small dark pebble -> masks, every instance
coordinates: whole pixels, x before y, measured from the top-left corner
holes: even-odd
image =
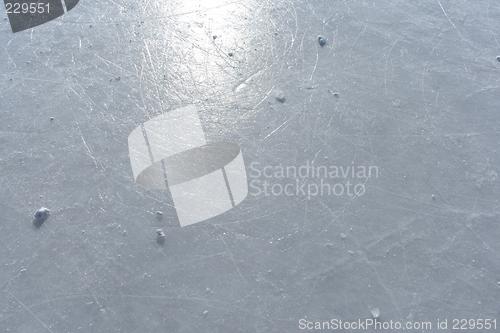
[[[278,102],[283,103],[287,100],[286,99],[285,95],[283,91],[279,91],[277,92],[275,97]]]
[[[228,55],[229,57],[233,57],[234,54],[231,52],[229,52]]]
[[[160,216],[163,214],[161,211],[157,211],[156,213],[159,217]]]
[[[213,35],[213,39],[214,41],[217,37],[217,35]]]
[[[36,219],[43,219],[47,218],[50,214],[50,210],[44,207],[41,207],[40,209],[35,212],[34,217]]]
[[[53,121],[54,119],[54,117],[50,117],[50,120]]]
[[[496,57],[497,61],[499,61],[500,63],[500,56],[498,56]]]
[[[165,235],[161,229],[158,229],[157,232],[156,243],[161,246],[163,246],[165,242]]]
[[[333,93],[333,96],[337,98],[339,98],[339,96],[340,98],[339,93]]]
[[[321,44],[319,45],[323,47],[326,43],[326,39],[323,38],[325,37],[319,36],[318,37],[318,43]]]

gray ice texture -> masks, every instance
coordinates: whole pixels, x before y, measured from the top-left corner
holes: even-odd
[[[71,11],[47,23],[13,34],[3,6],[0,16],[0,332],[306,332],[299,322],[352,321],[372,319],[376,313],[378,322],[432,322],[432,329],[421,329],[417,332],[435,332],[437,322],[447,320],[450,333],[453,319],[500,319],[500,179],[500,61],[500,3],[490,0],[363,1],[359,0],[215,1],[99,1],[81,0]],[[203,222],[180,228],[170,191],[145,189],[134,183],[127,145],[128,135],[139,125],[159,115],[187,105],[196,105],[207,142],[232,142],[240,146],[248,175],[249,195],[237,207]],[[342,167],[339,178],[287,177],[277,172],[284,167]],[[350,194],[326,195],[307,193],[308,186],[322,181],[345,189],[350,181]],[[352,176],[351,169],[378,166],[378,174],[367,177]],[[33,224],[33,214],[42,206],[51,212],[41,225]],[[276,100],[277,92],[284,93],[285,103]],[[277,192],[290,183],[288,195]],[[318,35],[328,41],[322,47]],[[480,328],[470,332],[494,332]]]

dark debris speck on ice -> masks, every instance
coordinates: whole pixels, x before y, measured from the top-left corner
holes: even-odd
[[[323,47],[326,43],[326,39],[324,37],[320,36],[318,36],[318,43],[321,44],[319,45]]]
[[[158,237],[165,238],[165,235],[162,229],[157,229],[156,232],[158,236]]]
[[[42,207],[40,209],[35,212],[34,217],[36,219],[43,219],[47,218],[50,214],[50,210],[48,208]]]
[[[287,100],[286,99],[285,95],[283,91],[279,91],[277,92],[275,97],[278,102],[283,103]]]

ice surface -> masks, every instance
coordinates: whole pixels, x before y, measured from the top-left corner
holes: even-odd
[[[301,332],[299,320],[318,321],[372,319],[375,305],[380,311],[379,321],[427,321],[448,320],[449,330],[452,318],[493,319],[500,317],[500,235],[499,210],[500,83],[500,7],[497,1],[255,1],[81,1],[68,13],[34,28],[13,34],[5,10],[0,11],[0,182],[0,332]],[[127,145],[130,132],[150,119],[187,105],[196,105],[206,141],[238,143],[247,170],[249,194],[237,207],[199,224],[180,228],[170,190],[143,189],[135,183]],[[306,167],[338,169],[339,178],[288,177],[279,174],[279,167]],[[32,222],[35,210],[49,206],[52,216],[37,228]],[[378,176],[354,178],[359,167],[378,166]],[[333,186],[340,195],[321,195],[321,179]],[[286,104],[276,101],[275,91],[286,91]],[[165,242],[157,239],[156,229],[163,229]],[[328,41],[322,48],[318,42],[318,34]],[[355,185],[366,193],[353,196]]]

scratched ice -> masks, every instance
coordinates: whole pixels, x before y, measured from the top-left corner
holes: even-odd
[[[371,319],[374,307],[380,310],[379,321],[430,321],[458,318],[498,318],[500,267],[499,181],[500,111],[499,76],[500,7],[496,1],[304,1],[114,1],[81,1],[72,11],[46,24],[13,34],[3,9],[0,13],[0,219],[0,332],[301,332],[299,320],[315,321]],[[218,217],[181,229],[169,191],[147,190],[134,184],[126,140],[133,129],[159,114],[194,103],[197,107],[207,142],[232,142],[240,145],[250,181],[263,193],[250,186],[247,200]],[[289,178],[276,175],[276,166],[308,166],[339,167],[340,178]],[[346,191],[341,195],[306,195],[310,184],[321,185],[321,180]],[[378,177],[359,178],[349,172],[359,166],[378,166]],[[51,215],[38,229],[32,225],[33,213],[41,207],[50,207]],[[156,240],[156,229],[163,229],[166,240],[163,245]],[[286,103],[276,101],[276,90],[286,91]],[[352,195],[358,182],[367,190],[361,195]],[[317,36],[323,36],[327,43],[321,48]],[[266,197],[262,182],[268,181]]]

